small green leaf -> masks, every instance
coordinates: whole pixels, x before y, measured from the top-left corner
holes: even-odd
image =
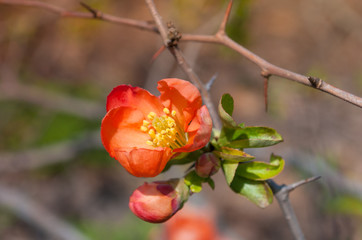
[[[234,161],[230,161],[224,160],[225,161],[221,161],[221,165],[224,173],[225,178],[228,184],[230,185],[234,178],[237,168],[239,164],[239,163]]]
[[[267,183],[263,181],[255,181],[251,180],[235,175],[235,176],[231,184],[230,183],[230,188],[235,192],[246,197],[247,198],[258,206],[262,208],[264,208],[271,204],[273,200],[273,195],[272,191]]]
[[[265,127],[247,127],[243,128],[239,127],[223,127],[219,138],[218,142],[220,146],[227,146],[233,148],[254,148],[265,147],[277,144],[283,140],[280,134],[275,131],[274,129]]]
[[[197,193],[201,191],[202,189],[202,184],[204,181],[204,179],[198,176],[195,171],[192,171],[186,175],[184,181],[186,185],[190,187],[190,189],[193,193]]]
[[[232,115],[234,107],[234,103],[233,99],[230,94],[224,94],[221,99],[218,107],[219,115],[222,121],[224,126],[234,127],[238,126],[237,125],[232,117]]]
[[[256,161],[244,163],[240,164],[236,172],[239,176],[253,180],[257,180],[257,181],[269,179],[274,177],[280,173],[283,170],[285,162],[282,158],[272,155],[270,163],[260,162]]]
[[[249,161],[255,158],[255,157],[248,154],[240,150],[232,148],[226,147],[221,147],[220,151],[214,151],[213,153],[222,158],[225,160],[232,161],[236,162]]]
[[[232,116],[234,107],[234,101],[231,95],[229,94],[224,94],[221,99],[221,104],[223,108],[226,112],[227,113],[231,116]]]
[[[213,191],[215,188],[215,183],[213,179],[211,178],[207,178],[207,180],[206,180],[209,185]]]

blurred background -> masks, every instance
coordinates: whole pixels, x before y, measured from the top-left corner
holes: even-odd
[[[151,58],[161,45],[160,37],[153,33],[95,20],[62,18],[48,11],[41,9],[0,4],[0,239],[10,240],[31,239],[60,239],[61,234],[70,234],[64,239],[160,239],[166,226],[149,224],[135,218],[128,208],[128,198],[135,188],[143,183],[155,179],[142,179],[131,176],[103,149],[99,135],[100,124],[105,112],[106,97],[113,87],[123,83],[143,87],[157,95],[157,80],[169,77],[187,78],[166,50],[152,63]],[[362,110],[357,107],[324,93],[281,78],[271,77],[269,85],[269,111],[264,110],[263,80],[257,67],[235,52],[218,45],[181,42],[180,46],[202,80],[208,81],[214,74],[218,74],[211,91],[215,105],[223,93],[230,93],[235,99],[235,119],[250,126],[260,125],[275,128],[284,138],[284,142],[272,147],[245,151],[266,162],[271,152],[283,156],[286,161],[286,168],[274,181],[289,184],[311,176],[323,176],[319,181],[299,188],[291,193],[291,200],[307,239],[362,239]],[[233,39],[272,63],[301,74],[318,76],[330,84],[362,97],[362,2],[358,0],[257,0],[235,0],[227,31]],[[276,201],[266,209],[261,209],[229,189],[221,173],[215,176],[216,188],[213,192],[206,185],[201,193],[190,198],[197,206],[207,206],[218,232],[230,239],[291,239],[292,235]],[[165,21],[173,21],[181,33],[214,34],[221,20],[228,1],[218,0],[157,0],[156,4]],[[86,0],[85,3],[103,12],[132,19],[152,20],[144,1]],[[76,0],[49,0],[45,2],[70,10],[85,11]],[[170,171],[155,178],[182,177],[185,167],[172,167]]]

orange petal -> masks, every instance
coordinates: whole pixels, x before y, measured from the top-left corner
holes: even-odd
[[[119,161],[124,168],[131,174],[137,177],[152,177],[156,176],[161,173],[164,168],[166,164],[171,158],[171,148],[156,148],[152,149],[136,148],[130,148],[128,149],[119,149],[115,151],[115,159]]]
[[[114,108],[122,106],[131,106],[136,108],[142,112],[146,117],[149,112],[153,111],[157,114],[162,114],[163,106],[159,98],[153,95],[147,91],[143,89],[138,87],[134,87],[127,85],[120,85],[112,90],[110,94],[108,95],[107,100],[107,104],[106,106],[107,112]]]
[[[159,80],[157,89],[161,92],[160,98],[164,106],[171,109],[176,110],[177,114],[177,118],[184,124],[184,128],[186,128],[188,124],[192,119],[196,113],[196,111],[202,106],[202,101],[200,93],[194,85],[187,81],[179,79],[173,78]]]
[[[140,147],[147,148],[151,148],[151,146],[147,145],[146,141],[150,139],[149,135],[141,131],[140,128],[142,126],[142,122],[144,118],[144,114],[140,111],[132,107],[117,107],[110,110],[102,120],[101,129],[101,136],[102,142],[105,148],[109,153],[111,157],[115,156],[114,150],[121,148]]]
[[[209,114],[209,112],[206,106],[202,106],[197,112],[196,116],[194,117],[186,131],[188,134],[188,143],[184,146],[180,148],[176,149],[174,149],[174,152],[191,152],[199,149],[205,146],[209,141],[211,136],[212,126],[212,120]]]

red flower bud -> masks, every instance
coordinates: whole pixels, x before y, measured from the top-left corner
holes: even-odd
[[[213,175],[219,170],[220,166],[220,160],[212,153],[203,153],[196,162],[195,170],[197,174],[201,177],[205,178],[209,177]]]
[[[173,179],[168,181],[160,181],[149,183],[145,183],[134,191],[130,198],[129,207],[134,214],[138,217],[145,221],[153,223],[160,223],[165,221],[172,217],[175,213],[183,207],[184,202],[186,202],[189,194],[189,190],[183,179]]]

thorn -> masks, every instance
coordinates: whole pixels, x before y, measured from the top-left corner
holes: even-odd
[[[318,89],[322,86],[323,82],[323,80],[319,78],[310,76],[306,78],[310,81],[310,82],[313,87]]]
[[[264,97],[265,111],[267,114],[268,110],[268,89],[269,77],[264,77]]]
[[[81,7],[82,6],[90,12],[92,13],[94,18],[102,18],[102,14],[103,16],[102,12],[101,12],[97,10],[82,2],[80,2]]]
[[[157,51],[152,57],[150,63],[151,61],[151,63],[155,61],[158,56],[166,49],[165,45],[162,45],[158,51],[157,49]]]
[[[206,86],[205,85],[207,91],[211,91],[210,90],[218,75],[218,73],[215,73],[207,83]]]
[[[313,177],[299,181],[295,183],[291,184],[286,187],[286,191],[290,192],[291,191],[305,184],[313,182],[321,178],[321,176],[315,176]]]
[[[230,0],[228,5],[223,19],[219,28],[219,33],[223,34],[225,33],[225,29],[228,19],[229,18],[232,6],[233,0]]]

